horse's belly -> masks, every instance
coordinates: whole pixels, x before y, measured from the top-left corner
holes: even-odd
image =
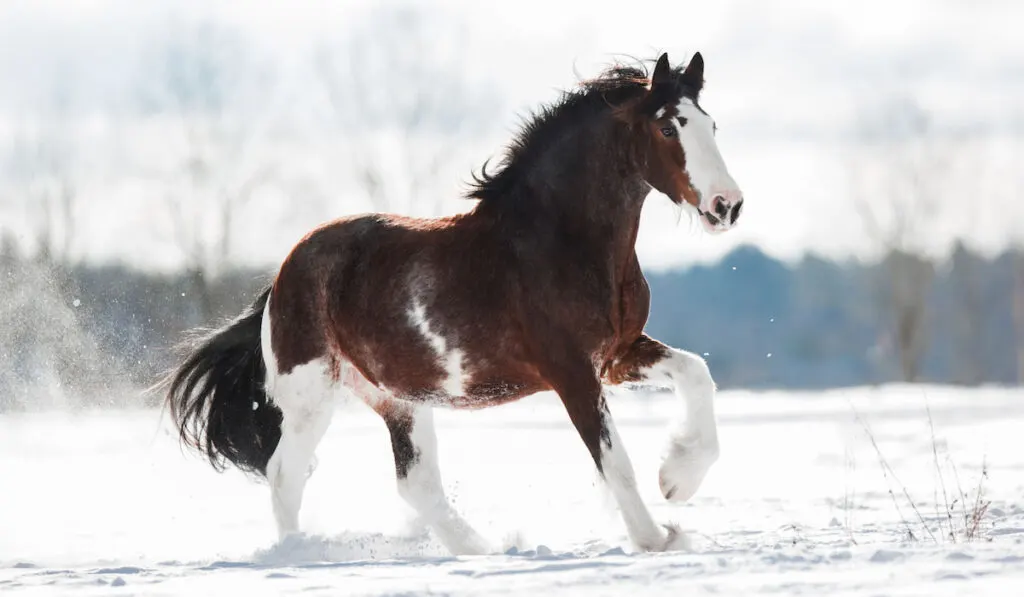
[[[534,369],[521,361],[480,351],[467,351],[453,349],[445,351],[423,351],[416,354],[389,355],[381,354],[375,360],[379,364],[376,386],[390,397],[408,401],[460,408],[482,408],[517,400],[531,394],[547,389]],[[356,384],[365,390],[367,382],[361,376]]]

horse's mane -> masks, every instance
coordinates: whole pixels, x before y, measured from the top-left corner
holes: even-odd
[[[531,114],[520,131],[510,143],[496,171],[488,174],[486,161],[479,175],[473,175],[474,182],[467,196],[472,199],[487,200],[507,194],[529,165],[535,162],[541,152],[584,116],[598,111],[609,110],[641,95],[649,87],[648,73],[640,68],[616,65],[607,69],[596,78],[582,81],[576,89],[564,92],[559,100],[543,107]]]

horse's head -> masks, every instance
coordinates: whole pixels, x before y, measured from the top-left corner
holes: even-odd
[[[704,81],[704,63],[700,53],[696,53],[685,69],[673,69],[669,64],[667,54],[662,54],[656,64],[647,93],[640,101],[632,106],[632,119],[643,137],[641,145],[646,151],[644,176],[649,183],[677,204],[687,203],[695,208],[705,229],[710,232],[721,232],[732,228],[738,220],[743,206],[743,194],[728,171],[716,143],[716,123],[698,102]]]

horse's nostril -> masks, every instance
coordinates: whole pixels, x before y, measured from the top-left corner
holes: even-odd
[[[727,213],[729,208],[728,204],[723,196],[719,195],[713,198],[712,203],[714,212],[720,217],[725,217]]]
[[[730,218],[730,224],[735,224],[741,212],[743,203],[743,199],[741,199],[733,206]]]

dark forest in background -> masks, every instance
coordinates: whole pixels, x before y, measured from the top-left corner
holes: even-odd
[[[669,344],[705,355],[721,388],[778,388],[809,389],[904,380],[965,384],[1019,384],[1024,354],[1024,253],[1017,251],[986,260],[960,247],[945,264],[936,265],[896,253],[878,264],[838,263],[810,257],[791,265],[773,259],[753,248],[744,246],[715,264],[647,275],[652,291],[652,308],[647,332]],[[64,267],[43,258],[25,259],[7,242],[0,255],[0,409],[30,407],[47,392],[60,391],[69,403],[110,404],[119,396],[121,402],[143,401],[136,388],[152,384],[174,361],[174,346],[182,341],[186,330],[198,326],[214,326],[235,315],[271,277],[268,270],[230,269],[209,280],[199,272],[163,275],[118,266],[81,264]]]
[[[880,264],[837,263],[809,257],[790,267],[752,248],[737,249],[716,265],[648,276],[652,291],[652,310],[647,330],[664,341],[705,355],[721,388],[818,388],[898,381],[974,384],[1019,384],[1024,362],[1024,287],[1024,254],[1018,251],[986,260],[958,246],[949,262],[938,267],[908,255],[893,254]]]

